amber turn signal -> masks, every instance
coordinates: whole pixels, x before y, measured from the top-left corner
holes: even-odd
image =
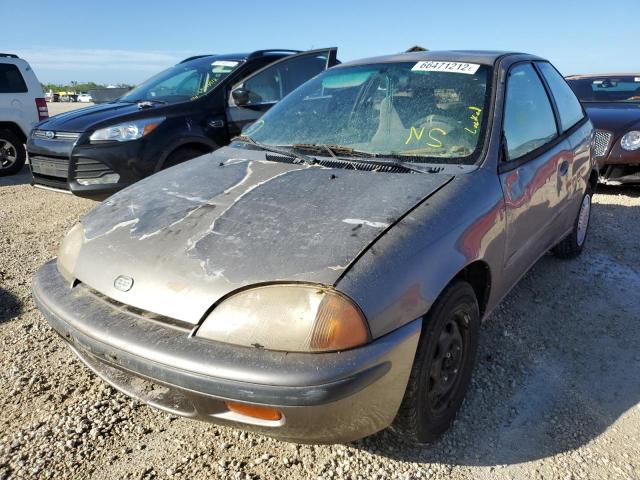
[[[151,123],[144,126],[143,131],[143,135],[141,136],[145,136],[154,130],[160,123],[161,122],[156,122],[158,123]]]
[[[263,420],[276,421],[280,420],[282,418],[282,414],[279,410],[274,408],[233,402],[224,402],[229,411],[231,411],[243,415]]]
[[[334,292],[324,296],[317,311],[315,325],[312,335],[310,345],[313,350],[339,350],[346,349],[361,345],[368,341],[369,334],[362,316],[356,307],[344,297]]]

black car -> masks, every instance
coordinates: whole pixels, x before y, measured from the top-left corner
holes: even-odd
[[[594,145],[593,151],[599,167],[601,182],[609,184],[640,184],[640,74],[596,74],[594,75],[575,75],[566,78],[573,91],[582,103],[595,128]]]
[[[337,63],[335,47],[302,52],[290,50],[262,50],[247,54],[205,55],[189,58],[151,78],[115,101],[58,115],[36,125],[27,144],[34,186],[68,191],[79,196],[100,200],[137,181],[156,172],[227,145],[247,124],[252,123],[287,94],[309,79]]]

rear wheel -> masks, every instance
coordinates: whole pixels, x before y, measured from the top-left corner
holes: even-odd
[[[570,234],[566,237],[557,245],[551,250],[557,257],[567,259],[577,257],[583,250],[588,230],[590,218],[592,195],[592,191],[589,186],[583,197],[577,217],[574,223],[574,227]]]
[[[473,289],[467,282],[459,281],[449,285],[423,320],[423,328],[420,341],[403,401],[392,426],[393,430],[406,440],[417,443],[428,443],[436,440],[450,427],[462,403],[471,378],[478,341],[480,318],[477,300]]]
[[[11,130],[2,129],[0,132],[0,176],[4,176],[14,174],[20,171],[25,164],[26,156],[25,148],[23,143]]]

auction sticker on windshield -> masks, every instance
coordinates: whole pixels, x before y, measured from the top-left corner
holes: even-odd
[[[456,62],[423,61],[421,61],[412,67],[412,71],[423,71],[444,72],[470,74],[475,74],[480,66],[479,64]]]

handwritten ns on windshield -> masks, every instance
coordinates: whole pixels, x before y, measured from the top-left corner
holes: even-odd
[[[412,67],[412,71],[423,71],[446,72],[452,73],[475,74],[480,66],[479,64],[456,62],[426,61],[422,61],[417,63]]]

